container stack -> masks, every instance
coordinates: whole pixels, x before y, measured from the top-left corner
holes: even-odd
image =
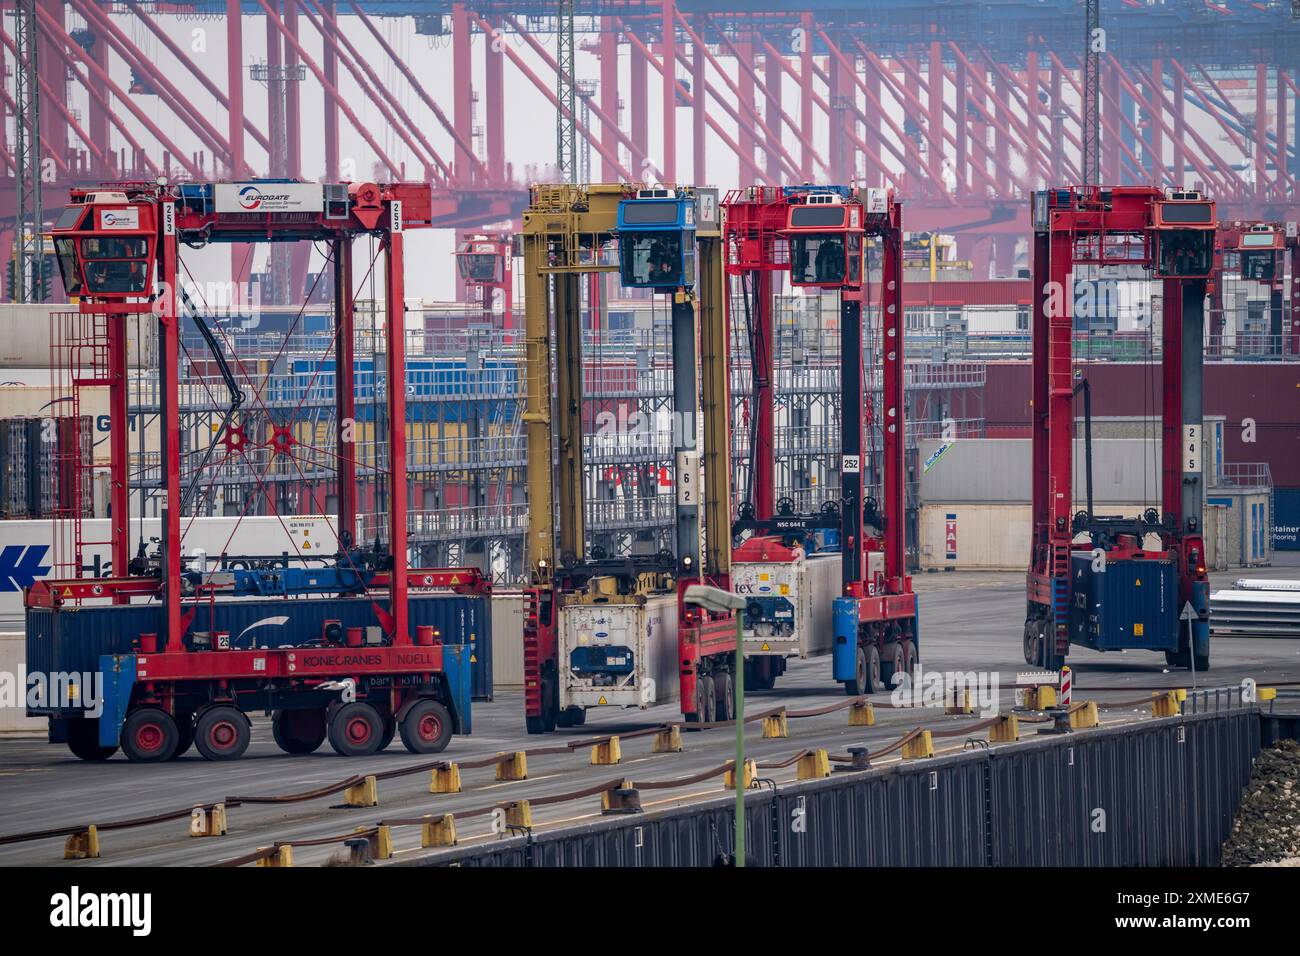
[[[10,519],[83,516],[93,518],[93,487],[89,479],[93,448],[93,423],[89,415],[56,418],[18,417],[0,419],[0,519]]]
[[[28,440],[27,420],[23,418],[0,419],[0,518],[15,519],[28,517],[27,438]]]

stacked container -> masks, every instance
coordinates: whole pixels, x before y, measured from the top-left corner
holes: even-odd
[[[27,420],[22,418],[0,419],[0,518],[23,518],[28,517],[27,441],[28,437]]]

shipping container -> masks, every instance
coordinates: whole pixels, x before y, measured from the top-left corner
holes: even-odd
[[[183,522],[185,556],[204,554],[209,562],[215,562],[223,548],[230,554],[276,557],[287,554],[332,556],[337,550],[337,539],[331,529],[330,520],[318,515],[277,518],[273,516],[197,518]],[[0,629],[21,628],[23,620],[22,588],[51,575],[54,525],[50,519],[0,521],[0,552],[16,546],[18,550],[9,552],[17,567],[10,566],[8,575],[0,574]],[[108,545],[102,543],[87,545],[83,558],[86,576],[108,576],[112,571]],[[83,521],[83,532],[88,542],[107,542],[110,536],[109,519],[97,518]],[[158,518],[131,521],[132,553],[141,535],[147,539],[161,535]]]
[[[1071,642],[1104,651],[1124,649],[1177,650],[1179,635],[1178,575],[1175,563],[1170,560],[1109,560],[1099,569],[1095,568],[1092,554],[1076,554],[1072,555]]]
[[[491,624],[494,689],[523,687],[524,682],[523,629],[523,593],[517,590],[505,591],[497,589],[493,592],[491,604]]]
[[[1024,571],[1028,566],[1031,516],[1029,504],[937,503],[922,505],[918,517],[919,563],[922,571],[941,570]],[[1150,506],[1132,502],[1106,506],[1104,513],[1137,515]],[[1156,540],[1152,537],[1146,542],[1147,546],[1156,546]]]
[[[1284,550],[1293,551],[1300,550],[1300,488],[1274,488],[1273,495],[1272,526],[1271,533],[1272,547],[1276,550]]]
[[[766,655],[806,658],[830,653],[833,641],[832,605],[841,592],[842,570],[841,554],[836,552],[815,554],[789,562],[736,562],[732,568],[733,590],[759,605],[765,623],[745,627],[745,657]]]
[[[559,610],[559,652],[560,670],[559,705],[562,710],[570,707],[615,706],[643,708],[679,700],[677,596],[669,594],[649,597],[642,602],[618,596],[608,603],[564,605]]]
[[[0,421],[0,517],[8,519],[19,519],[27,516],[28,483],[27,478],[27,430],[25,418],[6,418]]]
[[[27,609],[27,672],[97,672],[101,654],[130,654],[140,633],[162,634],[165,609],[157,601],[150,604],[77,606]],[[321,639],[327,621],[338,621],[343,628],[375,626],[375,604],[386,608],[386,601],[360,598],[220,599],[213,605],[197,604],[190,632],[228,632],[232,649],[267,648],[308,645]],[[439,629],[443,643],[471,645],[472,695],[475,699],[492,699],[491,615],[487,596],[412,594],[408,601],[410,632],[425,624]],[[76,644],[56,640],[60,632],[74,626],[79,637]]]

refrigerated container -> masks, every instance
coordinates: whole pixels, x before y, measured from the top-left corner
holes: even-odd
[[[841,589],[842,561],[839,552],[828,552],[785,561],[734,563],[732,570],[733,589],[747,600],[744,636],[746,658],[764,655],[807,658],[830,653],[833,642],[832,606]]]
[[[559,607],[560,709],[605,706],[646,708],[680,699],[678,656],[678,610],[676,594],[641,597],[613,597],[600,603],[573,603]]]

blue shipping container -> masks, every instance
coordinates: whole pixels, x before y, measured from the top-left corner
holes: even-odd
[[[1272,541],[1274,550],[1300,550],[1300,487],[1273,490],[1273,508]]]
[[[163,608],[156,602],[149,604],[28,609],[26,617],[27,672],[96,671],[101,654],[130,654],[134,640],[142,633],[161,633]],[[321,638],[326,620],[338,620],[344,628],[376,625],[377,621],[371,601],[364,597],[295,599],[233,599],[216,601],[215,613],[206,604],[197,609],[190,631],[229,631],[233,648],[297,646]],[[492,677],[490,596],[414,595],[408,599],[411,636],[419,625],[431,625],[439,630],[444,643],[471,645],[473,699],[492,699]]]
[[[1104,571],[1094,571],[1091,554],[1073,554],[1072,559],[1071,618],[1071,641],[1098,650],[1138,649],[1177,650],[1179,618],[1177,570],[1173,562],[1152,560],[1111,560],[1106,562]]]

